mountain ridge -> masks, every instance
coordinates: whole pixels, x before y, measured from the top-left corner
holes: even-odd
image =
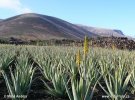
[[[21,39],[26,40],[40,40],[57,39],[83,39],[86,34],[89,37],[93,37],[102,36],[101,34],[97,34],[97,32],[88,30],[83,27],[81,27],[75,24],[70,23],[64,20],[54,17],[46,15],[39,14],[33,13],[25,13],[27,14],[23,14],[11,17],[0,21],[0,38],[8,38],[12,37]],[[114,33],[122,33],[122,31],[118,30],[113,30]],[[107,32],[106,30],[105,33]]]
[[[109,37],[107,36],[111,37],[109,36],[121,37],[125,37],[124,33],[120,30],[116,29],[110,29],[97,27],[93,27],[79,24],[76,24],[76,25],[85,29],[91,32],[99,35],[100,36],[102,36]]]
[[[79,39],[81,39],[86,35],[90,36],[91,35],[95,36],[96,35],[75,25],[65,21],[57,18],[44,15],[30,13],[28,14],[24,14],[16,16],[6,19],[1,22],[0,23],[0,36],[6,35],[10,36],[10,35],[18,37],[20,36],[21,38],[25,35],[32,37],[34,40],[34,38],[39,39],[48,39],[57,38],[55,39],[62,38]],[[23,36],[21,36],[22,34]]]

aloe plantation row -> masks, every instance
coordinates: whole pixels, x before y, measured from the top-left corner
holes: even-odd
[[[90,100],[100,100],[104,99],[109,100],[121,100],[128,99],[132,100],[135,99],[134,95],[135,95],[135,51],[123,51],[115,49],[109,49],[86,47],[73,47],[51,46],[22,46],[4,45],[0,45],[0,85],[3,81],[3,84],[5,84],[5,88],[0,86],[0,98],[9,98],[15,100],[19,100],[35,98],[38,100],[42,99],[49,100]],[[37,97],[33,95],[34,91],[33,87],[38,89],[38,86],[33,84],[42,84],[42,93],[41,97]],[[38,96],[41,93],[37,93]],[[5,90],[3,93],[3,88]]]

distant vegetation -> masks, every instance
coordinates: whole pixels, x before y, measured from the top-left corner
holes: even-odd
[[[88,39],[89,43],[90,46],[95,47],[110,48],[112,48],[112,45],[116,47],[115,48],[123,50],[124,49],[131,50],[135,50],[135,41],[131,40],[127,39],[129,38],[123,37],[98,37],[94,38],[90,38]],[[58,39],[44,40],[32,40],[26,41],[19,39],[17,39],[12,37],[8,40],[0,39],[0,43],[3,44],[8,44],[23,45],[30,45],[45,46],[53,46],[51,45],[56,46],[83,46],[83,40],[77,40],[63,39],[59,40],[61,39],[56,40]]]

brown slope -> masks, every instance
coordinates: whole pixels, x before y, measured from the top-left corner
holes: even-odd
[[[15,37],[23,39],[31,40],[36,39],[70,39],[83,39],[83,38],[85,35],[90,36],[96,36],[96,35],[82,28],[70,23],[60,19],[54,17],[43,15],[31,13],[27,13],[29,14],[24,14],[9,18],[0,22],[0,37],[5,38]]]
[[[76,25],[88,31],[98,35],[100,36],[107,37],[113,36],[118,37],[125,37],[125,36],[121,30],[109,29],[101,28],[93,27],[82,25]]]

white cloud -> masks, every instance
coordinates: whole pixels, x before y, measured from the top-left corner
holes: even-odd
[[[26,7],[22,4],[21,4],[20,0],[0,0],[0,8],[3,8],[12,10],[17,12],[18,13],[28,13],[32,12],[32,10]]]

